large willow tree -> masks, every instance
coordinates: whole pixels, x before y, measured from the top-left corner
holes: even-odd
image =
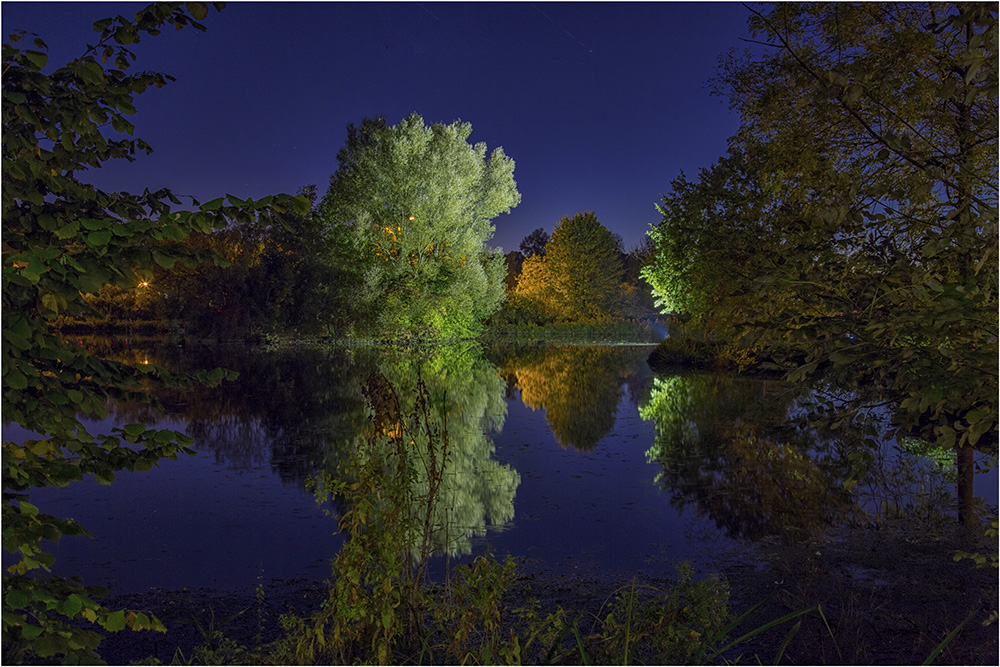
[[[413,112],[395,126],[387,125],[384,117],[364,120],[360,127],[348,126],[348,140],[338,154],[339,166],[319,207],[333,234],[350,238],[350,256],[339,258],[358,267],[360,278],[356,297],[370,320],[358,324],[361,333],[383,335],[466,336],[478,332],[483,320],[498,309],[503,300],[506,270],[503,254],[484,245],[494,235],[493,219],[517,205],[520,199],[513,176],[514,162],[498,147],[487,157],[485,143],[469,144],[471,124],[459,122],[426,126],[422,117]]]

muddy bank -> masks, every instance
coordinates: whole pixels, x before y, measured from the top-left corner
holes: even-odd
[[[733,638],[789,613],[819,604],[823,613],[804,616],[800,627],[783,652],[782,664],[921,664],[948,634],[972,614],[962,631],[943,651],[934,664],[998,664],[997,622],[983,624],[997,608],[998,570],[989,567],[976,570],[970,561],[953,561],[956,548],[987,548],[980,539],[963,537],[956,526],[935,534],[901,525],[831,531],[818,539],[766,540],[739,553],[723,554],[702,569],[721,573],[730,583],[730,610],[735,616],[762,601],[766,602],[732,634]],[[306,615],[318,607],[327,594],[324,582],[303,579],[261,581],[262,596],[251,590],[225,594],[206,588],[177,591],[154,590],[107,599],[108,606],[150,610],[168,626],[168,633],[118,633],[105,639],[100,651],[109,664],[124,664],[153,656],[167,664],[176,657],[189,661],[196,646],[215,630],[244,645],[275,640],[280,632],[278,620],[282,613]],[[632,586],[631,573],[566,572],[547,568],[541,563],[524,561],[519,566],[518,581],[503,602],[511,609],[521,605],[529,595],[539,600],[543,613],[561,607],[579,619],[580,632],[590,632],[596,619],[607,613],[606,603],[618,588]],[[727,660],[772,663],[794,621],[754,637],[724,654]],[[636,582],[667,591],[671,580],[638,576]]]

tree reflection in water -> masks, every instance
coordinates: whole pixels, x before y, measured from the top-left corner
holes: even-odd
[[[269,465],[286,483],[301,484],[320,469],[336,471],[359,451],[371,428],[361,389],[363,379],[373,372],[383,374],[398,390],[404,413],[413,410],[418,371],[431,394],[432,423],[441,424],[446,412],[450,445],[441,498],[432,521],[434,551],[458,556],[472,552],[472,537],[485,534],[487,525],[499,527],[513,520],[513,499],[521,478],[515,470],[492,459],[495,449],[491,434],[502,429],[506,416],[505,386],[495,367],[485,359],[479,346],[472,344],[436,347],[418,351],[387,347],[282,348],[265,352],[244,346],[193,348],[113,345],[99,339],[91,341],[103,354],[132,364],[156,363],[171,370],[220,366],[240,373],[238,378],[210,390],[202,387],[183,390],[157,388],[154,397],[172,418],[185,421],[184,431],[195,439],[195,449],[212,451],[218,460],[238,469]],[[110,404],[115,419],[122,422],[151,422],[162,417],[152,405]],[[426,476],[414,480],[416,498],[427,484]]]
[[[647,402],[639,408],[641,418],[655,422],[656,438],[646,458],[663,466],[655,480],[672,494],[672,504],[679,507],[693,505],[697,512],[709,515],[728,535],[755,540],[768,535],[800,536],[853,516],[858,508],[841,484],[843,465],[832,443],[820,439],[815,432],[799,427],[789,417],[796,409],[797,392],[783,383],[737,379],[730,376],[703,374],[657,377]]]
[[[237,379],[210,389],[198,386],[186,389],[155,387],[154,397],[171,418],[185,421],[185,432],[196,440],[195,449],[212,452],[218,461],[240,470],[268,465],[285,483],[298,484],[323,465],[334,465],[349,453],[350,434],[359,433],[365,420],[364,403],[356,378],[371,362],[356,350],[305,348],[271,350],[264,353],[244,345],[183,348],[177,346],[117,349],[120,360],[156,363],[170,370],[221,367],[240,373]],[[151,422],[161,416],[150,405],[109,405],[119,421]]]
[[[511,385],[520,388],[523,403],[534,410],[544,409],[547,421],[556,440],[562,446],[586,452],[593,451],[597,443],[609,433],[614,425],[619,404],[623,395],[623,383],[627,383],[632,394],[636,383],[637,368],[644,367],[644,360],[650,351],[644,347],[573,346],[575,347],[534,349],[505,353],[500,362],[501,372]]]
[[[617,523],[623,503],[634,499],[614,480],[655,477],[663,492],[650,494],[650,507],[707,517],[729,536],[751,538],[782,534],[794,538],[828,524],[846,521],[872,521],[923,512],[929,525],[954,505],[947,488],[954,483],[954,462],[928,465],[895,456],[891,424],[871,435],[871,423],[843,424],[829,441],[804,427],[806,411],[824,403],[822,392],[775,382],[702,374],[654,377],[646,363],[649,348],[579,346],[575,347],[480,350],[475,344],[405,351],[394,347],[301,347],[264,350],[242,346],[145,347],[132,344],[106,345],[97,352],[136,364],[159,363],[171,370],[220,366],[239,371],[239,378],[213,389],[157,390],[171,428],[183,429],[196,438],[195,448],[213,455],[228,468],[273,471],[295,492],[310,474],[338,470],[355,456],[370,424],[361,388],[363,379],[378,372],[394,383],[408,410],[412,408],[418,370],[431,393],[432,422],[439,423],[447,413],[450,453],[440,504],[433,509],[431,545],[437,553],[468,554],[482,534],[513,522],[515,494],[521,493],[522,529],[494,540],[500,548],[518,549],[561,540],[566,525],[586,525],[548,500],[557,493],[568,493],[561,507],[573,507],[600,522]],[[545,440],[547,432],[541,418],[508,424],[505,456],[514,457],[518,471],[497,461],[493,435],[515,418],[507,416],[505,382],[528,407],[543,409],[554,438],[565,448],[520,447],[527,440]],[[163,414],[146,406],[108,404],[117,424],[164,421]],[[635,421],[625,393],[648,423],[626,442],[614,439]],[[606,485],[615,487],[614,501],[601,506],[598,497],[589,498],[590,473],[598,475],[595,493]],[[646,449],[650,467],[632,469],[619,452]],[[635,523],[635,534],[653,534],[662,524]],[[413,498],[425,495],[427,477],[413,479]],[[623,550],[633,548],[632,538],[622,537]],[[568,467],[587,476],[566,474]],[[843,489],[853,480],[852,496]],[[604,449],[588,456],[579,452]]]
[[[502,430],[507,412],[504,381],[499,377],[494,366],[485,360],[479,347],[473,343],[434,348],[422,354],[388,351],[378,364],[378,371],[393,385],[400,402],[400,412],[404,415],[413,413],[416,402],[419,376],[429,392],[429,423],[436,428],[447,426],[448,448],[438,500],[433,506],[429,526],[432,553],[458,556],[472,553],[473,538],[487,534],[487,526],[500,527],[511,522],[514,516],[514,498],[521,479],[518,471],[493,459],[495,448],[492,435]],[[410,496],[415,499],[427,499],[430,483],[426,449],[428,443],[424,440],[413,445],[422,458],[415,469]],[[356,436],[352,451],[364,452],[373,425],[368,421],[365,429]],[[414,558],[419,558],[420,539],[410,539]],[[415,530],[423,530],[423,508],[415,508],[413,515],[422,518]],[[430,443],[436,457],[440,457],[442,442]],[[390,446],[386,438],[380,445]]]

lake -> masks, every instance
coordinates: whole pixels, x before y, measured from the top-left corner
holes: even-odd
[[[80,339],[78,343],[103,355],[137,364],[157,362],[172,370],[221,366],[239,371],[239,379],[212,389],[155,391],[163,410],[137,404],[110,405],[108,419],[88,422],[93,433],[136,421],[184,431],[196,439],[197,456],[168,461],[148,472],[119,474],[110,486],[92,480],[32,492],[32,501],[45,513],[76,518],[95,538],[67,537],[54,546],[56,575],[81,575],[87,583],[108,586],[115,593],[188,587],[248,589],[260,578],[326,578],[342,538],[336,534],[336,507],[318,506],[305,481],[320,470],[335,471],[354,454],[371,427],[361,387],[368,376],[380,373],[397,388],[403,410],[412,409],[418,378],[427,386],[436,423],[447,417],[449,449],[432,564],[437,573],[488,549],[498,556],[510,554],[554,571],[669,574],[677,561],[690,560],[704,571],[718,558],[739,558],[753,542],[770,537],[796,540],[833,526],[866,523],[909,512],[935,520],[954,514],[954,463],[916,443],[888,441],[873,454],[873,465],[859,477],[848,455],[851,432],[832,438],[809,429],[803,417],[815,392],[780,382],[706,373],[653,374],[646,362],[652,345],[480,347],[474,344],[405,349],[391,346],[294,347],[271,350],[241,346],[185,347],[124,339]],[[979,502],[997,505],[996,470],[976,478]],[[27,436],[15,426],[4,424],[3,439],[16,441]],[[884,430],[886,418],[874,413],[870,422]]]

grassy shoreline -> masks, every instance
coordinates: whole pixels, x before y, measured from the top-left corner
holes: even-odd
[[[763,602],[730,636],[731,640],[782,617],[817,604],[823,609],[775,626],[725,651],[714,663],[772,661],[782,650],[789,664],[919,664],[972,612],[973,616],[935,662],[942,664],[997,664],[998,647],[996,621],[985,624],[997,604],[996,571],[953,561],[947,535],[929,536],[909,525],[888,530],[865,527],[844,528],[791,545],[777,538],[749,546],[739,554],[723,555],[707,564],[728,582],[730,615],[735,617]],[[328,582],[298,578],[265,580],[258,590],[219,591],[210,589],[159,590],[115,595],[109,603],[153,612],[166,623],[169,633],[112,633],[102,644],[102,656],[111,664],[169,664],[177,656],[186,664],[255,664],[250,658],[263,656],[283,636],[278,617],[283,613],[308,614],[326,599]],[[519,564],[515,581],[501,599],[503,626],[521,636],[525,629],[511,613],[535,600],[541,617],[561,609],[588,642],[599,640],[610,602],[618,592],[668,590],[674,581],[636,573],[636,578],[561,571],[541,566]],[[565,644],[568,650],[556,664],[580,664],[571,633]],[[650,661],[646,646],[640,644],[635,665]],[[792,627],[801,619],[801,625],[784,650],[782,646]]]
[[[217,342],[275,346],[290,345],[395,345],[410,346],[443,345],[465,342],[478,342],[485,345],[565,343],[574,344],[638,345],[654,345],[663,340],[664,334],[654,325],[647,321],[621,321],[602,323],[569,323],[540,326],[530,325],[516,327],[506,326],[487,327],[476,336],[446,338],[413,336],[393,338],[369,337],[365,338],[328,336],[316,334],[302,335],[294,332],[250,333],[240,336],[218,336],[186,331],[175,324],[160,321],[130,320],[96,320],[78,321],[60,320],[53,325],[53,329],[63,334],[74,335],[112,336],[123,335],[161,336],[194,342]]]

